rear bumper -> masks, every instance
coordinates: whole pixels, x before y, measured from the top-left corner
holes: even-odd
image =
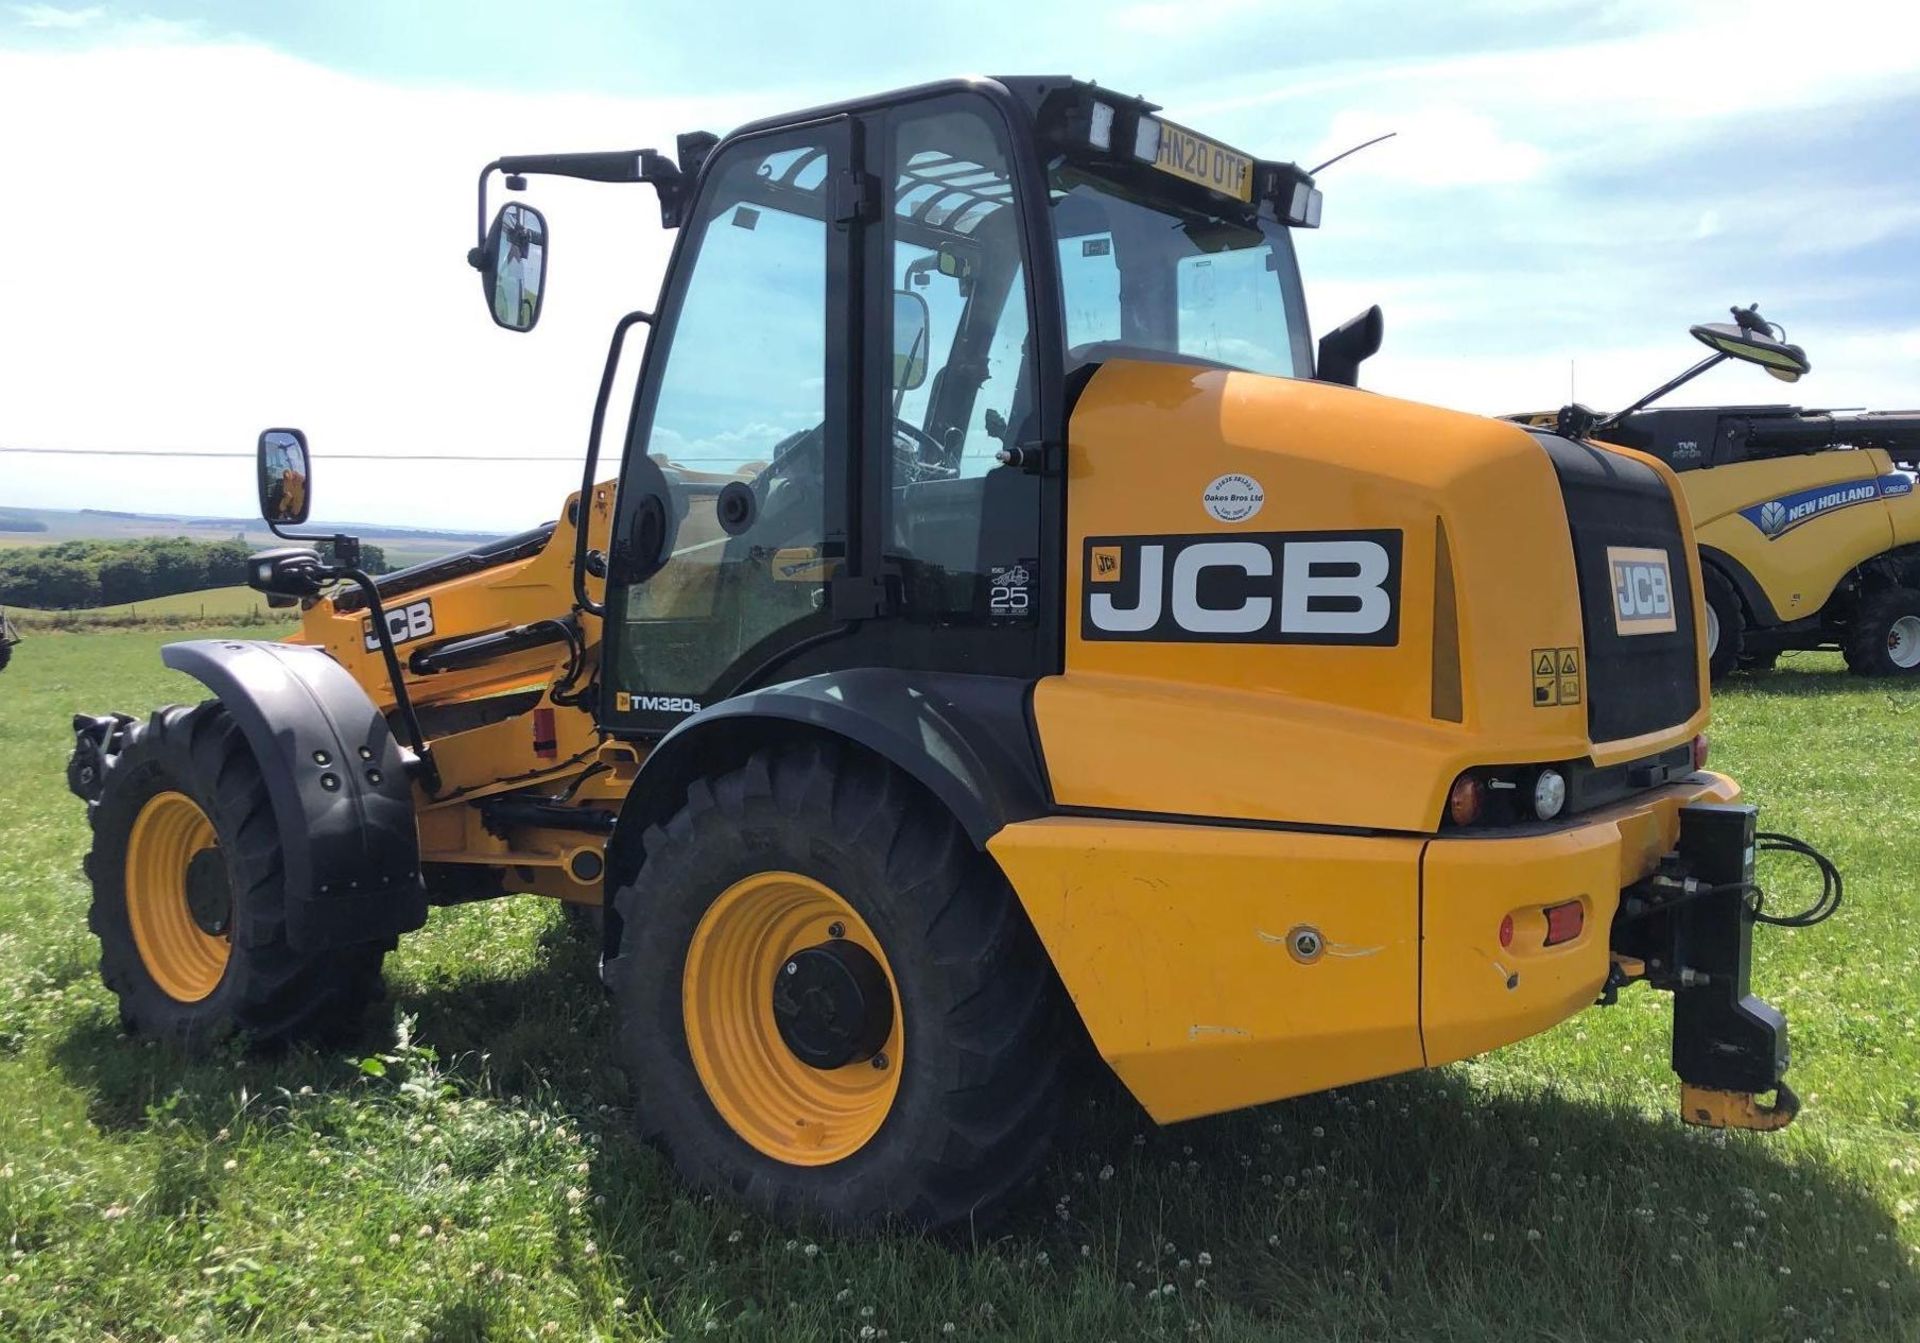
[[[1454,839],[1338,834],[1056,815],[1005,827],[989,841],[1103,1057],[1156,1121],[1171,1122],[1447,1062],[1536,1034],[1595,1001],[1609,980],[1609,929],[1623,889],[1648,876],[1677,841],[1683,804],[1732,801],[1739,788],[1724,776],[1702,774],[1559,826],[1496,838]],[[1581,934],[1553,949],[1538,946],[1543,908],[1577,900],[1584,906]],[[1499,927],[1510,914],[1515,918],[1513,945],[1502,947]]]
[[[1422,1035],[1429,1067],[1461,1059],[1537,1034],[1594,1002],[1607,984],[1612,961],[1610,932],[1623,890],[1649,876],[1678,843],[1681,808],[1690,802],[1730,803],[1739,796],[1739,786],[1726,776],[1706,773],[1583,816],[1573,825],[1532,835],[1482,839],[1440,839],[1427,843],[1422,862],[1423,920]],[[1582,932],[1557,946],[1544,946],[1544,908],[1577,899],[1582,907]],[[1515,920],[1511,944],[1502,946],[1499,931],[1508,916]]]

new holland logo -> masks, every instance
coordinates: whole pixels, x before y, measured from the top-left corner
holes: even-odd
[[[1356,645],[1396,644],[1402,532],[1376,531],[1172,535],[1087,538],[1081,636],[1088,640]]]
[[[1769,539],[1775,539],[1799,526],[1832,512],[1879,499],[1910,494],[1914,487],[1913,479],[1905,474],[1893,473],[1876,479],[1821,486],[1772,499],[1739,511]]]

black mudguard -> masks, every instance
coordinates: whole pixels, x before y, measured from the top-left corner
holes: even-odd
[[[349,674],[320,649],[265,641],[198,640],[167,645],[161,655],[166,666],[195,677],[209,688],[242,729],[263,771],[283,847],[289,943],[306,952],[391,939],[423,926],[427,912],[412,794],[405,760],[384,716]]]
[[[822,673],[723,700],[677,724],[649,753],[623,808],[609,855],[610,889],[639,870],[641,837],[649,825],[665,821],[685,803],[687,787],[696,779],[733,769],[759,747],[808,734],[842,739],[883,758],[918,781],[947,807],[977,847],[1009,823],[1044,815],[1050,806],[1044,767],[1026,716],[1028,681],[1006,677],[875,668]]]

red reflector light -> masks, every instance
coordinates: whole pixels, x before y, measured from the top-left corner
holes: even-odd
[[[1504,948],[1511,947],[1514,934],[1514,922],[1511,914],[1502,918],[1498,933],[1500,945]]]
[[[1691,742],[1692,756],[1692,765],[1695,770],[1700,770],[1705,768],[1708,762],[1709,752],[1709,741],[1706,733],[1699,733]]]
[[[1448,796],[1448,816],[1454,824],[1463,826],[1470,825],[1479,819],[1485,802],[1485,789],[1479,779],[1471,775],[1462,775],[1454,783]]]
[[[1546,920],[1546,934],[1543,945],[1550,947],[1574,940],[1580,936],[1584,926],[1584,908],[1578,900],[1546,908],[1543,912]]]
[[[533,747],[536,757],[546,759],[557,759],[557,745],[554,710],[548,706],[534,709],[532,716]]]

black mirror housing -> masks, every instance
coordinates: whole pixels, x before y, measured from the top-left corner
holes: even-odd
[[[332,575],[316,550],[304,547],[286,547],[260,552],[249,557],[247,564],[247,586],[275,598],[285,600],[318,596]]]
[[[1382,347],[1384,332],[1384,317],[1380,306],[1375,305],[1325,334],[1317,346],[1316,377],[1320,381],[1357,388],[1359,365]]]
[[[259,503],[262,516],[272,527],[300,525],[308,519],[311,505],[311,460],[307,439],[298,428],[275,428],[263,431],[258,437],[256,454]]]
[[[540,210],[520,202],[509,202],[498,209],[479,252],[478,264],[489,311],[496,325],[508,330],[525,333],[537,324],[544,299],[544,270],[547,256],[548,226]]]
[[[1794,382],[1811,370],[1810,362],[1802,348],[1773,339],[1764,331],[1755,329],[1744,321],[1736,324],[1717,323],[1696,325],[1690,328],[1690,334],[1716,352],[1729,358],[1756,364],[1780,380]]]

